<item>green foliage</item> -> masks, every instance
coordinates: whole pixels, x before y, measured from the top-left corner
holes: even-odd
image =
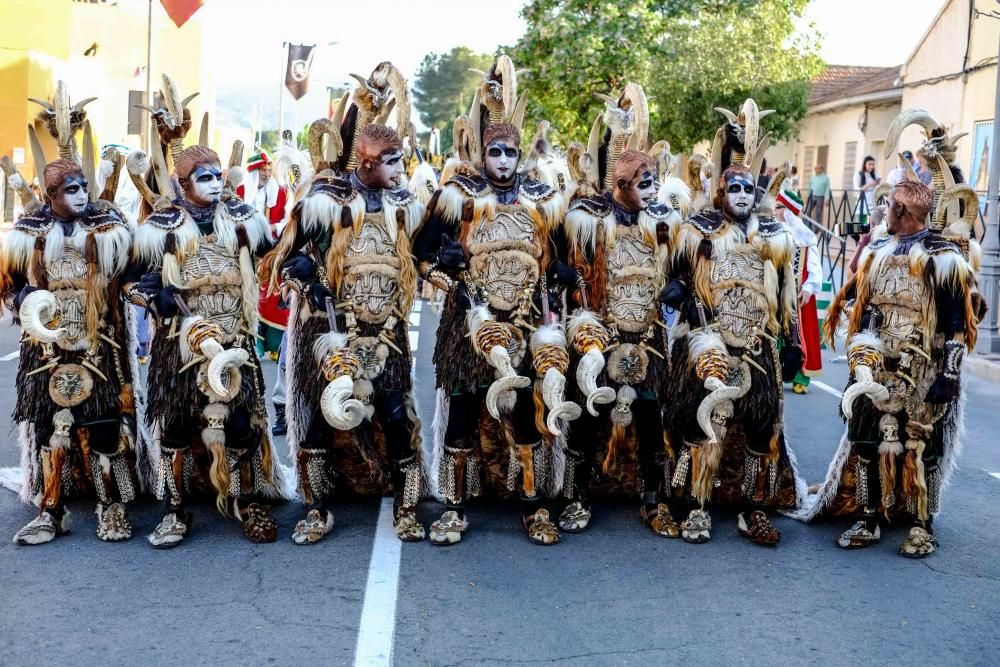
[[[818,35],[813,27],[800,25],[807,0],[530,0],[521,13],[527,24],[526,34],[508,52],[518,66],[532,69],[518,82],[529,91],[530,119],[551,121],[556,142],[585,141],[591,124],[604,107],[594,94],[621,90],[628,81],[640,82],[650,100],[650,140],[668,139],[674,151],[690,150],[695,143],[712,137],[723,120],[713,107],[738,108],[744,99],[752,96],[761,107],[778,110],[767,118],[765,127],[779,139],[792,138],[798,121],[806,114],[810,80],[823,68],[818,53]]]
[[[417,71],[413,86],[414,101],[422,122],[429,127],[439,127],[441,134],[442,152],[451,148],[453,120],[461,113],[467,113],[476,87],[481,81],[481,77],[468,69],[474,68],[486,71],[492,66],[493,56],[486,54],[478,54],[465,47],[456,47],[446,53],[430,53],[424,57]]]

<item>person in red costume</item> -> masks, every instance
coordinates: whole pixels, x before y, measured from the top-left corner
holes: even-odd
[[[262,150],[249,158],[244,181],[237,189],[237,194],[250,206],[263,215],[270,225],[273,240],[277,241],[284,218],[288,193],[272,176],[272,159],[266,151]],[[288,311],[281,302],[279,294],[266,295],[266,290],[262,289],[259,304],[259,325],[258,332],[262,340],[260,346],[261,357],[265,353],[274,361],[278,360],[281,339],[287,325]]]

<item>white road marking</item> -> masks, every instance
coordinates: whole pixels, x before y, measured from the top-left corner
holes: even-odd
[[[401,543],[393,529],[393,498],[382,498],[375,537],[373,543],[355,656],[354,665],[367,667],[392,664],[392,656],[401,551]]]
[[[412,330],[408,332],[410,349],[411,353],[415,353],[418,349],[419,339],[419,331]]]
[[[810,386],[815,386],[824,391],[838,398],[842,398],[843,394],[839,391],[824,382],[813,379],[810,382]]]
[[[14,351],[0,357],[0,361],[8,361],[19,358],[19,349]]]
[[[411,313],[417,313],[421,312],[423,301],[419,298],[415,298],[411,308]]]
[[[999,480],[1000,480],[1000,472],[989,472],[988,474],[993,477]]]

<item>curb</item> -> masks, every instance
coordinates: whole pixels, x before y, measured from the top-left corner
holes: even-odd
[[[982,378],[995,382],[1000,382],[1000,360],[977,355],[969,355],[966,360],[966,365],[969,371]]]

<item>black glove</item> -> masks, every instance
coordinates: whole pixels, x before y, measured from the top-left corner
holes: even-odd
[[[554,281],[567,288],[573,288],[578,284],[579,277],[575,269],[567,264],[559,260],[556,260],[549,264],[549,273]]]
[[[791,382],[802,368],[804,357],[801,347],[797,344],[792,345],[787,344],[780,349],[779,358],[781,364],[782,382]]]
[[[334,298],[331,291],[318,282],[313,282],[306,287],[305,292],[312,306],[315,311],[321,311],[325,312],[325,308],[326,298]]]
[[[147,300],[149,307],[161,318],[171,318],[179,313],[179,307],[175,298],[179,291],[177,288],[171,285],[167,285],[162,287],[157,293]]]
[[[697,328],[703,326],[697,305],[697,300],[692,297],[684,301],[681,306],[684,315],[691,328]],[[714,312],[706,305],[702,304],[702,314],[704,317],[704,324],[708,324],[712,322],[714,318]]]
[[[39,288],[26,284],[18,293],[15,297],[14,302],[14,315],[16,316],[21,306],[28,295]]]
[[[284,261],[281,268],[281,274],[283,279],[290,280],[303,284],[312,282],[316,279],[317,269],[315,262],[310,258],[304,255],[298,254]]]
[[[683,281],[677,279],[673,279],[666,284],[661,291],[659,297],[660,302],[670,308],[676,310],[680,308],[687,293],[687,288]]]
[[[942,404],[947,403],[953,400],[958,396],[959,390],[959,379],[946,377],[944,374],[939,374],[929,389],[925,399],[928,403],[937,404]]]
[[[464,268],[465,264],[465,256],[464,249],[461,243],[457,241],[453,241],[447,234],[442,234],[441,243],[441,247],[438,254],[438,263],[441,268],[448,270],[452,270]]]

